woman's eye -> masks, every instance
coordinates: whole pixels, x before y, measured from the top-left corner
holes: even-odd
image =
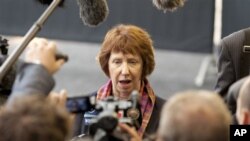
[[[133,60],[128,63],[132,64],[136,64],[138,62],[135,60]]]
[[[116,64],[120,64],[122,62],[118,60],[114,60],[113,63]]]

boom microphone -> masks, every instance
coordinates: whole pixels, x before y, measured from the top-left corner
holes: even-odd
[[[154,5],[155,5],[157,9],[165,11],[164,12],[164,13],[168,11],[173,11],[180,7],[184,6],[184,3],[187,1],[185,0],[154,0],[152,1]]]
[[[77,0],[77,2],[80,8],[80,17],[85,25],[91,26],[91,27],[99,25],[102,22],[106,19],[109,12],[109,11],[106,0]]]
[[[105,21],[108,15],[109,11],[106,0],[77,0],[77,4],[79,5],[79,9],[80,17],[84,24],[88,26],[93,27],[97,26],[104,21]],[[48,4],[48,5],[54,0],[36,0],[38,1],[42,4]],[[64,1],[65,0],[61,0],[63,1],[59,4],[62,5]]]

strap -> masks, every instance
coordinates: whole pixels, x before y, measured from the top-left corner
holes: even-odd
[[[245,30],[244,28],[245,38],[244,42],[240,56],[239,68],[242,68],[240,69],[239,70],[239,76],[240,74],[239,78],[241,78],[245,76],[249,75],[250,69],[249,65],[250,67],[250,28],[246,28]]]
[[[244,30],[245,34],[245,38],[244,45],[246,45],[250,46],[250,28],[248,28]]]

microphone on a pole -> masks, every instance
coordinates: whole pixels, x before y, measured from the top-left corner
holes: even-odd
[[[36,35],[41,29],[43,25],[51,14],[52,14],[55,9],[62,1],[63,0],[53,0],[49,6],[45,11],[39,18],[32,26],[29,30],[25,35],[20,45],[13,50],[13,51],[7,58],[3,63],[0,68],[0,83],[1,85],[2,81],[3,78],[11,68],[12,65],[16,62],[18,58],[24,50],[29,43]],[[61,55],[57,57],[59,58],[64,57]],[[46,2],[50,2],[48,1],[43,1]]]
[[[154,7],[155,5],[157,9],[165,11],[164,12],[164,13],[168,11],[175,11],[177,8],[182,7],[183,7],[185,2],[187,1],[185,0],[152,0]]]
[[[54,0],[36,0],[42,4],[48,5],[52,3],[51,2]],[[64,0],[61,0],[61,3],[60,1],[59,6],[63,6]]]
[[[109,13],[109,11],[106,0],[77,0],[77,2],[79,6],[80,13],[80,17],[85,25],[92,27],[96,26],[105,21]]]
[[[84,24],[88,26],[93,27],[100,25],[101,23],[105,21],[109,13],[109,9],[107,5],[107,1],[105,0],[76,0],[79,7],[79,13],[80,17]],[[36,0],[38,1],[42,4],[48,5],[54,0]],[[61,1],[60,6],[62,6],[64,1],[64,0]]]

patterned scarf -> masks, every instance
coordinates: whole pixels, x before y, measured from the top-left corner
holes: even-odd
[[[141,108],[142,122],[141,126],[137,131],[140,136],[143,137],[143,135],[148,124],[152,113],[153,111],[154,106],[156,97],[147,79],[145,79],[142,84],[139,94],[140,94],[140,102]],[[109,81],[98,90],[97,95],[97,100],[102,100],[111,95],[112,95],[112,83],[110,79]]]

